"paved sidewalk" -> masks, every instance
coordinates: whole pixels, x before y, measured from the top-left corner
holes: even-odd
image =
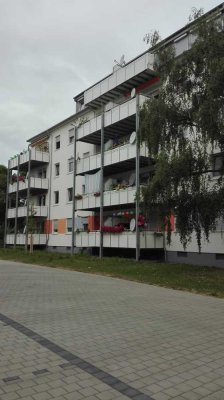
[[[105,277],[4,261],[0,261],[0,400],[46,400],[50,399],[71,400],[82,399],[95,400],[167,400],[171,399],[182,400],[224,400],[224,300]]]

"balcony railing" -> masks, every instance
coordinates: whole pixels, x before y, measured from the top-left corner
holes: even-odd
[[[106,191],[104,193],[104,206],[112,206],[126,204],[130,204],[135,202],[136,188],[134,187],[129,187],[125,189]],[[92,193],[93,194],[83,195],[82,199],[77,199],[76,202],[76,209],[88,209],[99,208],[100,206],[100,198],[101,197],[96,194]]]
[[[46,238],[47,240],[46,234],[33,234],[33,244],[36,245],[46,245]],[[26,239],[26,235],[24,234],[17,234],[16,240],[16,244],[19,245],[25,245]],[[7,234],[6,237],[6,244],[10,245],[14,245],[14,234]],[[30,235],[28,235],[28,245],[30,242]]]
[[[109,233],[105,233],[103,237],[103,246],[110,248],[129,248],[136,249],[136,232],[125,231],[119,234]],[[145,231],[140,233],[140,249],[163,249],[163,234],[156,232]],[[76,233],[75,241],[76,243],[76,247],[100,247],[100,234],[99,230],[94,232],[82,232]]]
[[[84,104],[87,104],[102,96],[108,92],[112,90],[121,85],[132,78],[148,69],[153,69],[154,55],[148,52],[135,59],[131,62],[125,65],[121,68],[119,68],[110,75],[84,92]],[[133,85],[134,88],[134,82]]]
[[[35,214],[34,216],[39,217],[47,217],[48,209],[48,207],[46,206],[35,206],[34,204],[33,209],[33,210]],[[18,207],[18,218],[21,217],[26,217],[27,215],[27,207]],[[8,209],[8,218],[15,218],[16,216],[16,208],[10,208],[12,209]]]
[[[30,180],[30,188],[33,189],[40,189],[47,190],[48,188],[48,179],[46,178],[41,178],[31,177]],[[25,181],[20,181],[19,184],[19,191],[28,189],[28,179],[23,180]],[[15,183],[9,185],[9,193],[12,193],[17,191],[17,182],[13,182]]]
[[[135,115],[136,111],[136,99],[134,98],[132,99],[127,101],[121,104],[116,106],[110,110],[106,112],[105,113],[104,122],[104,126],[105,128],[120,121],[133,115]],[[97,131],[100,131],[101,127],[101,116],[98,116],[93,118],[89,121],[83,124],[78,128],[77,135],[77,140],[80,140],[86,136],[87,136]]]
[[[19,163],[19,156],[20,158],[20,165],[28,164],[29,160],[29,150],[25,151],[21,154],[16,156],[12,159],[9,162],[9,169],[15,169],[18,167]],[[48,151],[44,151],[36,150],[35,148],[31,148],[31,161],[36,161],[40,163],[49,163],[49,153]]]
[[[127,144],[113,148],[109,150],[104,153],[104,166],[108,166],[116,163],[123,162],[127,160],[132,159],[136,157],[136,144],[127,143]],[[101,165],[101,154],[97,154],[84,158],[80,159],[76,164],[77,174],[82,174],[88,172],[92,170],[99,169]],[[144,157],[148,157],[148,153],[145,143],[140,148],[140,156]]]

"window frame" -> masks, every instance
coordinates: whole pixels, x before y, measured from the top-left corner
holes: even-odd
[[[60,175],[60,163],[58,162],[59,163],[55,163],[55,177],[61,176]]]
[[[59,204],[59,190],[55,190],[57,191],[54,191],[54,203],[55,205]]]
[[[60,135],[57,135],[55,138],[55,150],[59,150],[60,148],[60,141],[61,143],[60,139]]]
[[[73,156],[69,158],[68,161],[68,173],[72,173],[74,170],[74,157]],[[71,169],[70,166],[72,165],[73,165]]]
[[[211,155],[212,156],[212,169],[213,167],[212,176],[214,178],[218,178],[222,176],[222,173],[221,173],[224,169],[224,153],[222,152]],[[220,167],[219,165],[220,162]]]
[[[66,221],[66,232],[68,233],[72,233],[72,222],[72,218],[67,218]],[[70,221],[71,225],[71,226],[69,226],[68,221]]]
[[[69,145],[74,143],[74,129],[70,129],[68,132],[68,143]]]
[[[67,200],[68,202],[72,202],[73,188],[74,187],[70,187],[68,188],[67,189]]]
[[[42,207],[46,206],[46,195],[44,194],[40,195],[38,197],[38,204],[41,208]]]
[[[53,232],[54,234],[58,234],[58,219],[54,219],[53,222]]]

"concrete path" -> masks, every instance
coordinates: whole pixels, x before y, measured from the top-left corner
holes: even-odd
[[[145,400],[195,400],[199,399],[216,400],[224,400],[224,300],[110,278],[4,261],[0,261],[0,400],[46,400],[50,399],[71,400],[87,399],[92,400],[120,400],[124,399]]]

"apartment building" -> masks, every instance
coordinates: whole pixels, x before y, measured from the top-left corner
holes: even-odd
[[[83,111],[80,111],[58,124],[28,140],[29,144],[28,149],[12,157],[8,163],[8,180],[7,203],[7,219],[5,229],[5,239],[6,245],[24,245],[26,246],[30,244],[30,232],[32,232],[32,240],[34,246],[46,247],[52,250],[70,251],[71,247],[71,231],[73,208],[74,152],[74,125],[81,122],[83,115]],[[80,157],[88,151],[92,152],[91,146],[85,144],[77,145],[77,157],[80,150]],[[82,179],[77,176],[76,183],[76,188],[74,193],[82,191]],[[85,112],[85,115],[91,116],[91,113]]]
[[[139,116],[140,107],[149,96],[156,96],[160,81],[153,69],[154,55],[149,50],[127,63],[115,65],[112,73],[73,98],[76,104],[76,113],[65,120],[28,140],[29,144],[28,149],[9,160],[5,238],[5,244],[13,246],[22,245],[28,246],[31,240],[34,245],[43,247],[50,251],[60,251],[67,252],[88,251],[101,256],[109,254],[122,254],[133,256],[138,260],[142,255],[150,257],[163,257],[165,252],[168,261],[189,262],[207,265],[222,265],[224,258],[224,238],[221,223],[211,235],[210,242],[202,243],[202,253],[198,254],[196,240],[192,240],[185,252],[175,229],[175,218],[171,221],[173,232],[171,245],[167,248],[165,235],[162,231],[159,217],[155,214],[146,219],[140,204],[138,194],[142,185],[147,184],[153,171],[153,167],[150,163],[146,146],[138,144]],[[163,41],[164,44],[174,43],[177,56],[190,47],[193,39],[189,24]],[[223,14],[223,5],[216,8]]]

